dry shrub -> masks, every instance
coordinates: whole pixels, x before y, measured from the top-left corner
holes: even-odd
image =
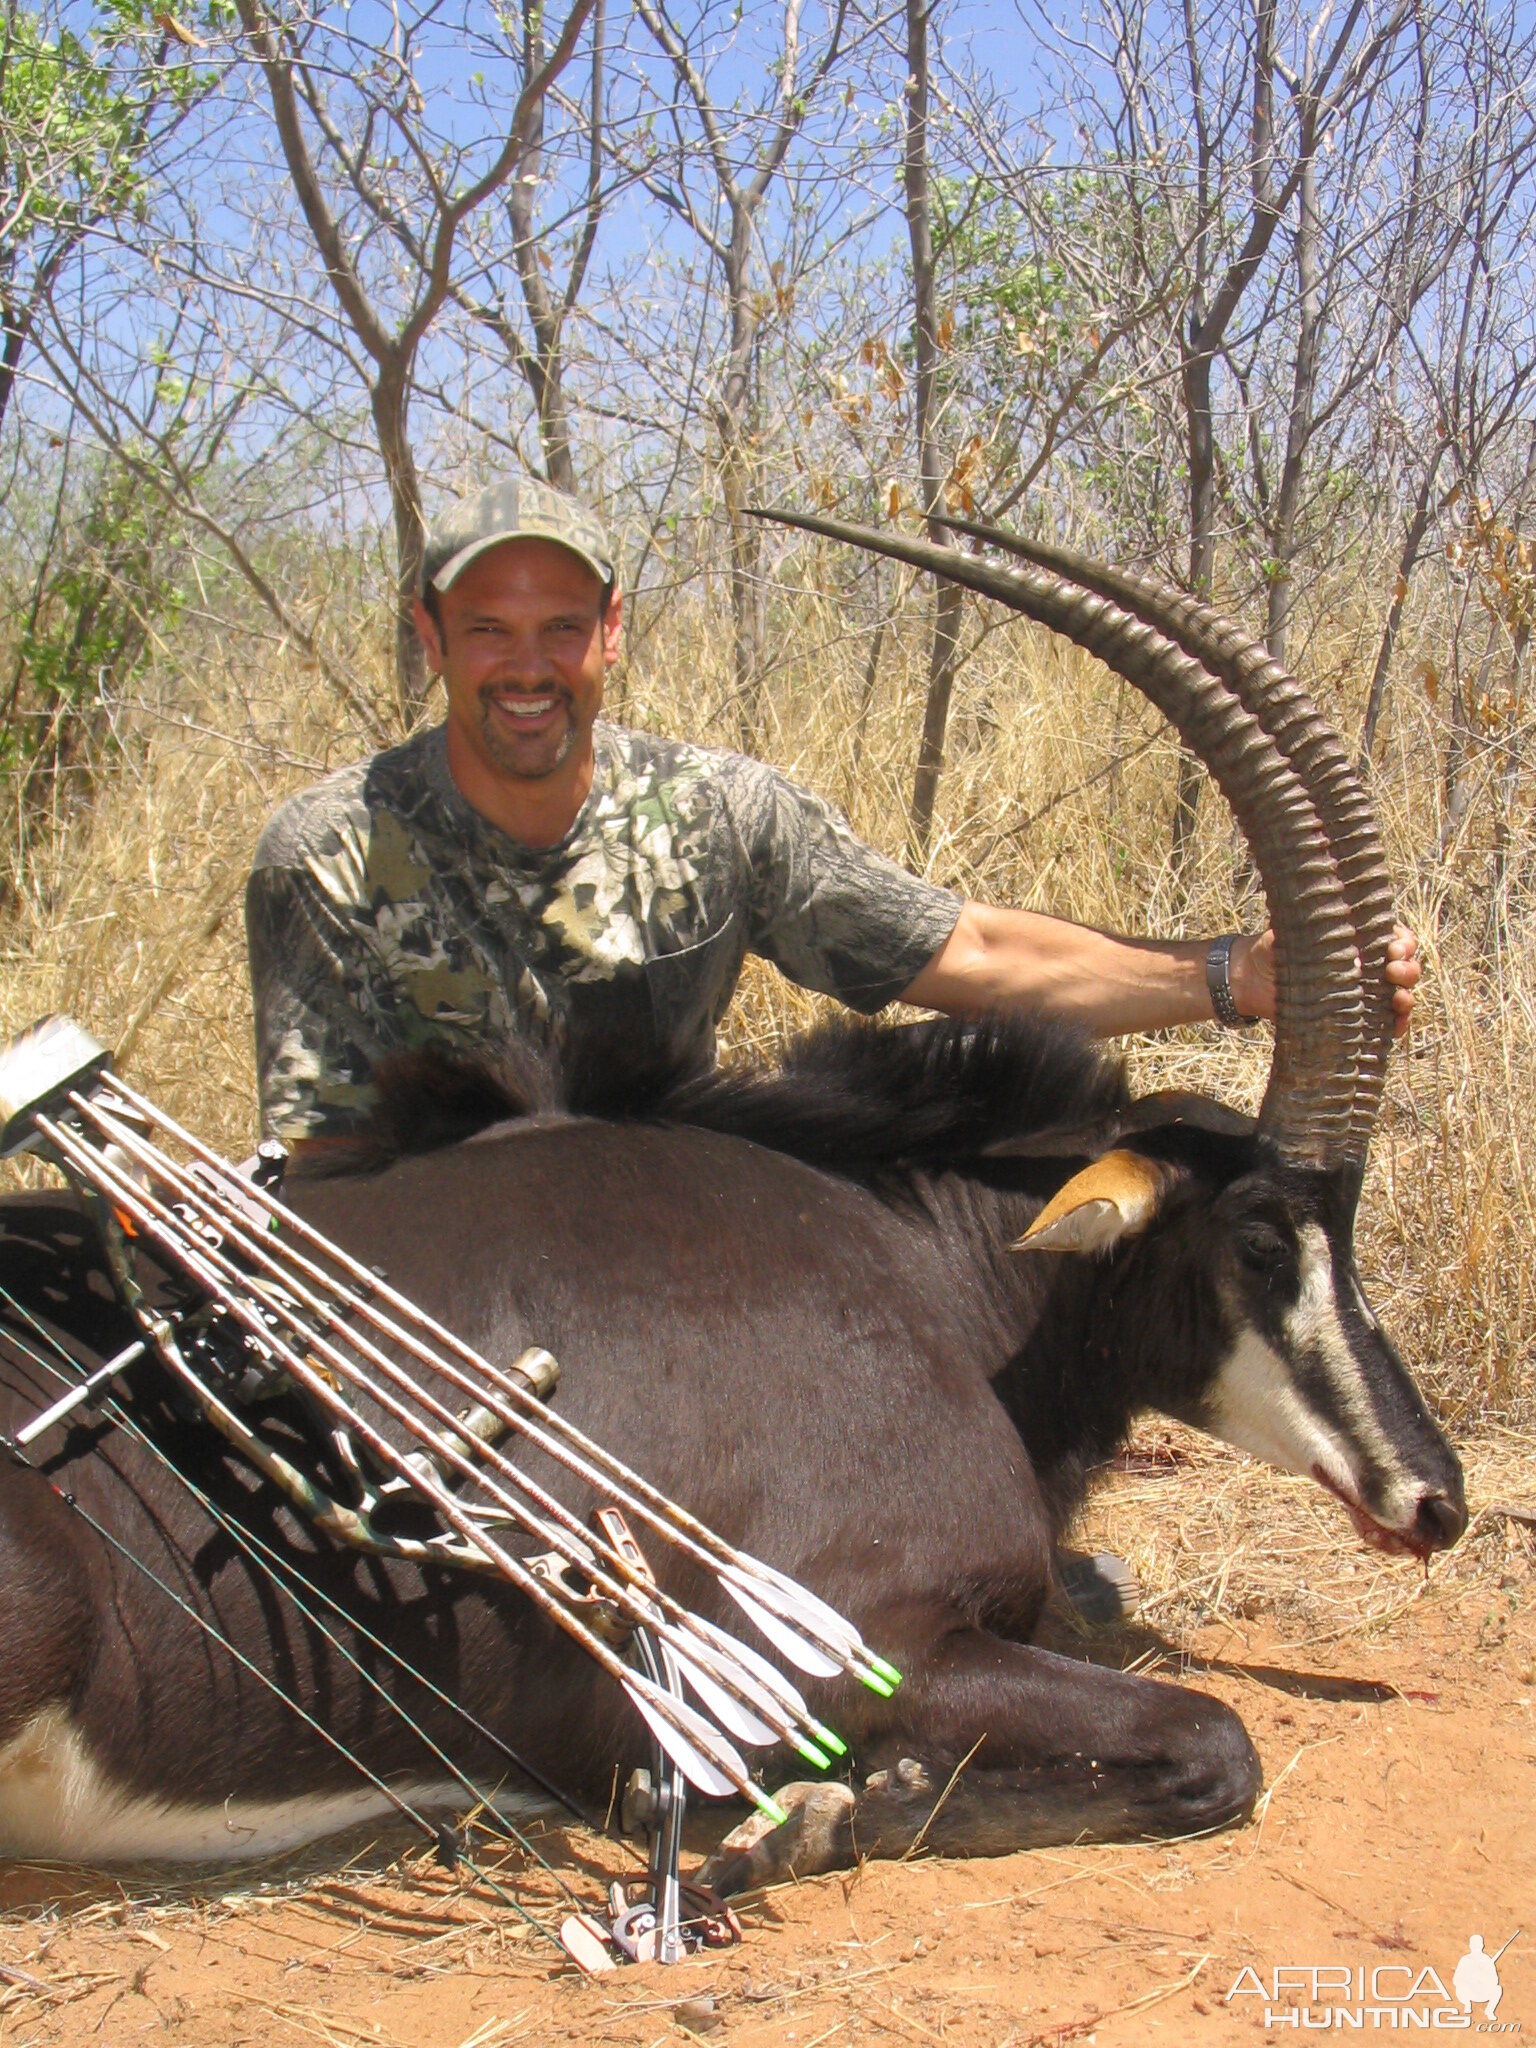
[[[235,648],[209,637],[162,659],[46,815],[29,817],[25,859],[13,838],[5,951],[0,957],[0,1029],[11,1032],[49,1010],[66,1010],[124,1053],[127,1070],[215,1142],[243,1155],[254,1141],[254,1064],[240,894],[257,837],[276,801],[367,749],[308,665],[254,638]]]
[[[133,1075],[208,1136],[238,1156],[255,1140],[251,1036],[238,891],[262,822],[282,797],[368,747],[350,714],[291,649],[192,626],[160,659],[89,764],[89,801],[32,817],[26,858],[12,857],[15,887],[0,964],[0,1028],[13,1030],[45,1010],[68,1009],[125,1052]],[[1409,1052],[1395,1059],[1362,1211],[1360,1256],[1375,1296],[1442,1414],[1459,1425],[1489,1416],[1528,1422],[1536,1405],[1532,1350],[1536,1314],[1524,1251],[1533,1233],[1536,1073],[1531,932],[1516,924],[1488,962],[1477,924],[1447,895],[1448,872],[1424,853],[1437,841],[1436,740],[1422,702],[1403,700],[1394,717],[1378,793],[1406,916],[1423,935],[1430,970]],[[1263,907],[1223,806],[1203,803],[1187,896],[1176,891],[1166,855],[1174,743],[1143,701],[1088,658],[975,607],[968,616],[971,651],[958,679],[929,871],[938,881],[992,899],[1167,936],[1261,922]],[[873,623],[811,585],[778,590],[773,629],[782,660],[766,681],[756,749],[841,805],[870,842],[900,857],[925,678],[928,614],[920,591],[890,618],[871,669]],[[664,613],[612,690],[614,710],[636,725],[731,745],[739,735],[726,622],[700,597]],[[1263,1089],[1268,1039],[1198,1028],[1131,1048],[1139,1080],[1196,1083],[1252,1108]],[[1302,670],[1346,732],[1356,729],[1370,622],[1340,604],[1340,621],[1314,631]],[[766,1051],[817,1012],[818,1001],[750,962],[727,1032],[726,1056]],[[382,653],[375,663],[378,702],[388,699]]]

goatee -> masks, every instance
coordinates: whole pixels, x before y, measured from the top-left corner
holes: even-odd
[[[565,723],[559,735],[544,742],[550,751],[530,757],[531,749],[540,743],[539,737],[532,734],[523,742],[508,737],[503,726],[498,723],[493,708],[496,692],[488,687],[480,692],[481,731],[486,754],[503,773],[521,780],[543,779],[557,772],[576,744],[577,733],[574,709],[566,692],[554,693],[565,714]]]

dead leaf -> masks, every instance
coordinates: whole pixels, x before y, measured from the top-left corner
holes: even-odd
[[[157,12],[154,17],[157,25],[183,47],[203,51],[209,45],[168,12]]]

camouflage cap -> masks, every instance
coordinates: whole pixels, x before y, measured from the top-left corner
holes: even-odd
[[[431,528],[423,554],[422,584],[444,593],[471,562],[494,545],[517,538],[538,538],[565,546],[586,563],[606,586],[618,580],[612,545],[600,519],[578,500],[533,477],[515,477],[500,481],[453,505]]]

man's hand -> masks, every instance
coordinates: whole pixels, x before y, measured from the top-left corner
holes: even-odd
[[[1240,1011],[1246,1016],[1274,1018],[1276,997],[1274,958],[1275,937],[1272,928],[1256,938],[1239,940],[1233,948],[1229,971],[1233,995]],[[1415,1000],[1415,991],[1422,977],[1416,935],[1399,923],[1388,946],[1385,975],[1393,990],[1394,1035],[1400,1038],[1408,1032]]]

